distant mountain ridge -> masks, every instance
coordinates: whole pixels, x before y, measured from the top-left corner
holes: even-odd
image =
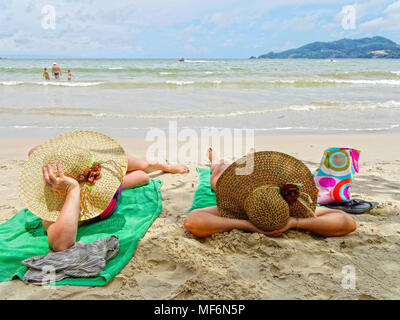
[[[320,59],[345,58],[388,58],[395,59],[400,58],[400,45],[386,38],[380,36],[376,36],[371,38],[351,39],[345,39],[329,42],[314,42],[295,49],[286,50],[278,53],[272,52],[258,56],[258,58],[281,59],[293,58]]]

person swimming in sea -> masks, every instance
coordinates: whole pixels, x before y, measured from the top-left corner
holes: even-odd
[[[46,80],[50,80],[49,72],[48,72],[47,68],[44,68],[43,76],[45,79]]]

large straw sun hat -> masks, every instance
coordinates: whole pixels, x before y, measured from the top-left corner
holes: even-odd
[[[56,163],[60,162],[66,175],[80,181],[81,193],[81,210],[80,221],[91,219],[101,214],[108,206],[121,184],[127,168],[127,156],[123,148],[113,139],[103,134],[90,131],[74,131],[59,135],[47,141],[32,153],[25,163],[20,176],[19,185],[19,194],[22,201],[31,212],[44,220],[51,221],[56,221],[64,203],[66,196],[56,195],[44,184],[43,175],[43,167],[48,164],[52,165],[55,175],[58,175]],[[91,171],[95,170],[94,174],[97,180],[91,185],[92,180],[82,182],[83,177]]]
[[[248,154],[230,165],[217,180],[216,191],[217,208],[223,217],[242,219],[248,219],[256,226],[265,231],[270,231],[279,229],[285,225],[289,217],[314,217],[317,199],[317,189],[311,172],[303,162],[289,155],[280,152],[268,151],[263,151]]]

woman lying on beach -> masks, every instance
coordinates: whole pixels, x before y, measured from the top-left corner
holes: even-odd
[[[78,226],[82,223],[93,223],[104,219],[112,215],[116,209],[121,190],[143,186],[150,181],[149,173],[160,170],[169,173],[178,173],[183,174],[189,172],[188,166],[177,164],[164,164],[136,158],[126,154],[122,147],[111,138],[94,132],[75,131],[53,138],[51,143],[47,142],[30,150],[28,154],[29,158],[24,167],[20,181],[20,195],[30,211],[41,218],[43,226],[47,232],[49,244],[54,251],[62,251],[71,247],[75,244]],[[34,171],[42,170],[42,178]],[[82,217],[82,212],[86,215]]]
[[[239,175],[234,172],[240,167],[237,160],[233,165],[228,164],[223,160],[219,160],[215,152],[210,147],[209,156],[212,173],[209,181],[217,196],[217,206],[196,209],[190,212],[185,219],[184,226],[187,230],[199,237],[205,237],[213,234],[237,229],[264,234],[268,236],[276,237],[290,229],[300,229],[310,231],[323,236],[343,236],[356,230],[356,224],[352,217],[343,211],[316,206],[317,193],[311,173],[305,165],[298,160],[284,154],[276,152],[256,152],[252,148],[246,158],[253,157],[255,169],[248,175]],[[277,180],[284,180],[286,184],[278,184]],[[301,181],[302,188],[293,184]],[[281,162],[286,165],[282,171]],[[294,198],[290,199],[293,194],[297,194]]]
[[[151,180],[148,174],[157,171],[161,171],[165,173],[181,174],[188,173],[190,169],[186,166],[181,164],[168,164],[153,162],[145,158],[136,158],[130,155],[127,155],[128,161],[128,166],[127,171],[122,183],[122,190],[126,189],[139,187],[146,184]],[[46,169],[49,174],[53,167],[49,166],[43,168],[44,172],[44,179],[46,176]],[[40,146],[36,146],[28,152],[28,156],[29,156]]]

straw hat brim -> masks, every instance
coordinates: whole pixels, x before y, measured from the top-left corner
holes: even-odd
[[[59,135],[53,138],[48,140],[32,153],[29,158],[25,163],[20,176],[19,183],[19,194],[22,201],[29,210],[34,214],[44,220],[51,221],[56,221],[65,201],[65,196],[56,195],[49,188],[45,186],[43,178],[43,168],[54,155],[55,150],[61,150],[65,154],[77,152],[84,149],[96,161],[106,162],[111,160],[119,164],[122,170],[122,174],[125,175],[127,167],[127,156],[125,151],[120,144],[113,139],[103,134],[91,131],[74,131]],[[108,206],[122,182],[123,177],[113,163],[102,164],[101,177],[94,185],[90,192],[92,204],[88,206],[88,213],[80,217],[80,221],[91,219],[101,214]],[[64,162],[79,161],[76,159],[72,160],[65,156],[64,159],[58,159],[64,167],[65,174],[69,175],[65,168],[69,164]],[[56,175],[57,172],[55,160],[50,163],[53,167]],[[82,168],[90,166],[90,162],[81,164]],[[85,161],[88,161],[86,156]]]
[[[311,211],[315,212],[317,197],[317,189],[311,172],[303,162],[291,156],[284,153],[272,151],[261,151],[246,155],[230,165],[222,174],[217,181],[216,188],[216,200],[218,209],[222,216],[230,218],[244,219],[248,219],[244,206],[246,200],[251,192],[257,188],[264,185],[271,185],[279,187],[282,184],[301,184],[300,191],[309,195],[312,201],[309,206]],[[297,201],[294,205],[290,206],[290,216],[297,217],[312,217],[310,211]]]

